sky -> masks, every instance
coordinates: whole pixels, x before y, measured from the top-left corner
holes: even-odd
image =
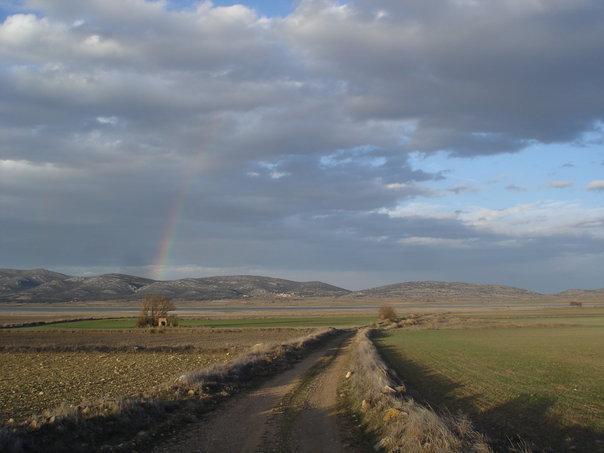
[[[300,280],[320,280],[353,289],[411,280],[440,280],[506,284],[546,292],[604,286],[604,3],[598,0],[326,0],[226,2],[113,0],[0,0],[0,268],[46,268],[77,275],[121,272],[163,279],[234,274],[260,274]]]

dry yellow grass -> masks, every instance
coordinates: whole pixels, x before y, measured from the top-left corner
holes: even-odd
[[[359,413],[366,426],[379,439],[378,448],[391,452],[424,452],[428,453],[457,452],[468,452],[485,453],[491,451],[484,437],[474,430],[467,417],[460,415],[438,414],[430,408],[418,403],[404,394],[405,388],[395,374],[382,360],[369,337],[370,332],[364,328],[354,337],[350,355],[351,373],[349,377],[348,391],[350,402],[354,410]]]

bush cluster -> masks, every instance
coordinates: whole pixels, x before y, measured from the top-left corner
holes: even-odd
[[[176,315],[169,315],[169,312],[176,309],[176,307],[170,299],[164,296],[154,295],[149,296],[145,296],[142,301],[141,311],[137,320],[137,327],[158,327],[160,318],[166,318],[169,326],[175,326],[179,324]]]
[[[389,321],[394,322],[397,320],[397,316],[396,312],[392,306],[388,305],[384,305],[379,308],[378,314],[379,320],[384,321]]]

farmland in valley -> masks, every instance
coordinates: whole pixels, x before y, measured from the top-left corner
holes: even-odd
[[[128,331],[123,330],[37,331],[26,329],[14,329],[0,330],[0,359],[3,363],[0,384],[0,418],[5,421],[10,418],[17,420],[63,403],[78,404],[83,401],[92,402],[99,399],[129,396],[150,391],[153,387],[174,379],[184,372],[214,364],[226,362],[246,351],[252,346],[259,343],[277,343],[308,334],[312,329],[169,329],[163,333],[152,333],[143,329]]]
[[[237,328],[252,327],[256,328],[279,327],[299,327],[303,328],[314,327],[323,327],[327,326],[338,327],[358,326],[372,323],[377,318],[373,315],[326,315],[328,316],[288,317],[255,317],[233,318],[185,318],[179,320],[179,327]],[[38,326],[33,328],[44,330],[57,329],[61,330],[68,329],[135,329],[137,320],[133,318],[116,318],[114,319],[100,319],[51,323],[43,326]]]
[[[376,340],[379,350],[407,384],[411,396],[439,410],[462,411],[471,417],[480,432],[488,435],[494,448],[505,450],[514,441],[518,446],[523,442],[538,448],[587,450],[602,438],[604,413],[604,357],[604,315],[601,308],[512,309],[503,307],[489,309],[408,311],[403,307],[396,307],[399,317],[398,328],[381,331]],[[247,313],[238,317],[228,314],[198,318],[180,317],[180,328],[135,328],[136,318],[128,317],[81,320],[39,319],[50,323],[38,326],[0,329],[0,359],[4,363],[0,385],[0,419],[6,423],[11,417],[18,422],[64,403],[83,407],[97,401],[146,394],[157,395],[153,392],[186,372],[231,361],[257,346],[279,343],[303,336],[322,326],[349,327],[369,325],[376,321],[377,309],[357,313],[347,313],[261,314]]]

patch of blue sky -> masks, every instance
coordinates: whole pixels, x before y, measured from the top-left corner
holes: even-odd
[[[244,1],[222,0],[213,0],[212,3],[215,6],[230,6],[238,4],[244,5],[256,11],[259,15],[269,17],[283,17],[288,15],[294,10],[295,4],[294,0],[250,0]],[[199,3],[198,1],[186,0],[168,0],[168,9],[188,9],[194,7]]]
[[[168,0],[166,4],[166,10],[187,10],[196,8],[199,3],[198,1],[190,0]]]
[[[238,4],[244,5],[256,11],[259,15],[269,17],[284,17],[290,14],[295,8],[295,0],[254,0],[244,1],[222,0],[212,0],[213,6],[230,6]],[[17,13],[32,12],[31,8],[27,7],[22,0],[0,0],[0,22],[4,21],[6,17]],[[168,0],[166,3],[166,9],[171,10],[186,10],[195,8],[201,2],[197,0]]]
[[[387,163],[387,159],[382,156],[378,156],[371,154],[377,151],[374,147],[368,146],[361,146],[355,148],[338,150],[330,154],[326,155],[320,157],[320,165],[323,167],[334,167],[339,165],[354,164],[365,165],[371,167],[379,167]]]
[[[538,144],[516,153],[466,158],[452,157],[443,152],[427,155],[417,153],[411,156],[411,167],[433,173],[442,172],[444,179],[432,182],[428,185],[440,195],[437,200],[427,198],[423,201],[446,205],[453,209],[461,209],[465,206],[476,205],[493,209],[499,209],[518,204],[542,201],[553,201],[579,203],[587,207],[601,207],[604,202],[604,194],[600,191],[590,191],[586,189],[590,181],[604,179],[604,144],[594,144],[585,146],[554,144],[548,145]],[[566,188],[556,188],[551,186],[552,181],[567,181],[573,185]],[[457,188],[457,193],[450,191]]]
[[[16,0],[0,0],[0,22],[2,22],[9,16],[17,13],[24,12],[25,9],[22,1]]]

